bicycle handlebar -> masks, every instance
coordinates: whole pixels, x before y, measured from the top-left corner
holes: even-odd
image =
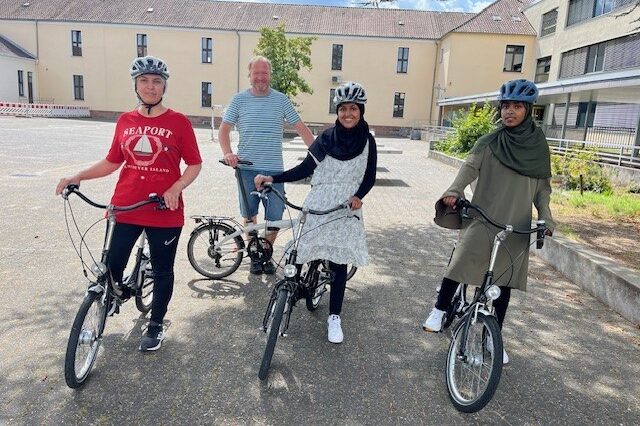
[[[91,206],[102,209],[106,209],[110,208],[115,211],[128,211],[133,210],[148,204],[154,203],[158,203],[158,210],[166,210],[167,207],[163,198],[154,193],[149,194],[148,199],[136,203],[128,206],[115,206],[100,204],[90,199],[82,193],[81,193],[77,184],[70,184],[62,191],[62,197],[67,200],[70,194],[75,194]]]
[[[269,182],[264,182],[263,185],[262,193],[271,191],[275,193],[286,205],[296,210],[301,211],[305,210],[309,212],[308,213],[316,215],[324,215],[343,209],[349,208],[349,204],[346,202],[340,204],[330,209],[326,210],[322,210],[306,209],[300,206],[298,206],[288,201],[286,197],[282,194]]]
[[[238,159],[238,164],[241,165],[253,165],[253,162],[246,160]],[[218,161],[222,164],[228,166],[224,159],[219,159]]]
[[[476,211],[486,220],[491,224],[496,227],[503,230],[507,230],[507,225],[501,224],[495,221],[486,214],[482,208],[478,206],[473,204],[467,200],[463,198],[458,198],[455,205],[457,209],[462,209],[463,217],[465,209],[471,209]],[[526,235],[528,234],[537,233],[538,238],[540,239],[544,238],[544,233],[547,228],[546,223],[542,220],[538,220],[535,227],[528,230],[523,230],[511,229],[511,232],[518,234]]]

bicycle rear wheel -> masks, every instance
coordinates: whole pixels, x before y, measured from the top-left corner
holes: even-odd
[[[146,314],[151,310],[153,299],[153,293],[155,281],[154,278],[151,264],[149,260],[145,267],[141,272],[139,276],[140,281],[135,299],[136,307],[141,313]]]
[[[285,309],[289,296],[289,292],[283,288],[278,289],[277,298],[271,307],[271,311],[265,325],[265,331],[268,335],[264,353],[258,375],[259,379],[262,380],[266,379],[271,363],[277,339],[280,334],[281,325]]]
[[[221,246],[220,242],[228,236],[236,231],[233,227],[220,223],[209,223],[198,227],[192,232],[188,242],[187,251],[189,261],[194,269],[201,274],[209,278],[218,279],[223,278],[231,274],[237,270],[242,260],[243,254],[244,243],[240,235],[226,241]]]
[[[465,324],[469,318],[465,317],[456,327],[449,347],[446,365],[446,382],[450,398],[455,408],[461,412],[472,413],[481,410],[492,398],[497,388],[500,379],[503,363],[502,356],[503,350],[501,333],[495,317],[478,312],[476,321],[470,324],[466,335],[465,350],[461,353]],[[488,348],[488,341],[492,342],[493,348]]]
[[[106,320],[107,309],[106,305],[102,300],[102,293],[98,294],[90,290],[85,297],[79,309],[74,321],[69,338],[65,358],[65,381],[70,388],[77,388],[82,385],[88,376],[94,364],[101,344],[103,332]]]

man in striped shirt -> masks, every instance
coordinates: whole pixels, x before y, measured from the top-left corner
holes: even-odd
[[[242,167],[241,178],[237,185],[243,185],[248,198],[245,203],[238,187],[241,213],[247,223],[251,222],[256,223],[260,199],[249,193],[255,189],[254,178],[257,174],[270,176],[284,171],[282,148],[284,121],[295,128],[308,147],[313,143],[314,137],[308,127],[303,123],[291,102],[285,95],[271,88],[271,63],[266,57],[256,56],[249,63],[248,69],[251,87],[235,95],[226,109],[218,135],[225,162],[228,166],[237,167],[239,159],[251,161],[254,165]],[[265,219],[269,221],[281,220],[285,204],[273,194],[265,205]],[[275,273],[275,264],[270,260],[263,264],[252,261],[250,272],[254,274],[266,273],[271,274]],[[237,127],[239,138],[237,154],[232,151],[230,139],[230,132],[233,126]],[[277,229],[269,229],[267,239],[273,244],[277,235]],[[284,184],[276,184],[275,187],[284,193]]]

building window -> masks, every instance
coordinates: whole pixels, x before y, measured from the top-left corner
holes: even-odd
[[[394,101],[393,113],[393,117],[395,117],[402,118],[404,113],[405,93],[403,92],[395,92]]]
[[[558,9],[555,9],[542,15],[542,24],[540,33],[540,37],[543,37],[547,35],[555,33],[558,13]]]
[[[605,43],[599,43],[588,47],[587,56],[587,61],[586,65],[585,74],[601,71],[603,70],[603,66],[605,53]]]
[[[337,109],[335,104],[333,100],[335,95],[336,90],[334,89],[330,89],[329,106],[329,114],[335,114],[337,113]]]
[[[201,106],[204,107],[211,107],[212,105],[212,83],[210,82],[202,82],[201,91]]]
[[[137,34],[136,38],[137,48],[137,55],[138,57],[142,57],[147,56],[147,35],[145,34]]]
[[[212,38],[204,38],[203,36],[202,41],[202,63],[212,63]]]
[[[595,102],[590,103],[586,102],[580,102],[578,105],[578,109],[577,113],[576,124],[577,127],[593,127],[594,120],[597,103]]]
[[[81,31],[73,30],[71,32],[72,56],[82,56],[82,42]]]
[[[24,95],[24,75],[23,70],[18,70],[18,95],[21,97],[25,96]]]
[[[537,64],[535,77],[534,82],[537,83],[548,82],[551,60],[551,56],[547,57],[541,58],[537,60]]]
[[[506,49],[505,56],[503,71],[508,72],[521,72],[523,63],[524,51],[524,46],[512,45],[507,45]]]
[[[333,44],[332,49],[332,70],[342,70],[343,45],[341,44]]]
[[[397,68],[397,73],[407,73],[408,68],[409,48],[403,47],[399,47],[398,49]]]
[[[83,76],[81,75],[73,75],[74,97],[75,100],[84,100],[84,91]]]
[[[616,1],[612,0],[595,0],[594,14],[593,17],[608,13],[609,12],[615,8],[615,5]],[[618,0],[618,4],[619,3],[621,2]]]

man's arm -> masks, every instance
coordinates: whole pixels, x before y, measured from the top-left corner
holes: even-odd
[[[306,124],[301,120],[294,125],[294,127],[298,134],[303,140],[306,146],[309,147],[314,142],[315,138],[310,130]]]
[[[236,167],[238,163],[238,157],[233,152],[231,148],[230,134],[231,130],[231,124],[224,122],[222,122],[219,128],[218,137],[219,142],[223,155],[224,160],[226,164],[232,167]]]

